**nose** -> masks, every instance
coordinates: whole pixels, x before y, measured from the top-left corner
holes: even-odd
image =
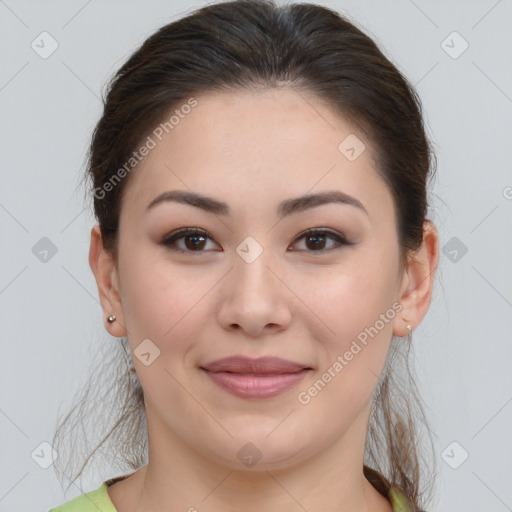
[[[266,250],[255,260],[250,263],[237,255],[234,259],[233,268],[226,277],[221,293],[221,303],[218,315],[219,322],[225,330],[242,330],[247,336],[259,337],[268,333],[283,330],[289,326],[291,319],[291,303],[293,295],[286,285],[286,277],[279,264],[267,255]]]

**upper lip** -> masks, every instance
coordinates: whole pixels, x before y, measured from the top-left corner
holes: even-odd
[[[200,367],[211,372],[224,372],[243,373],[266,374],[272,374],[295,373],[304,369],[312,369],[307,365],[276,357],[262,357],[257,359],[253,359],[242,356],[231,356],[214,361]]]

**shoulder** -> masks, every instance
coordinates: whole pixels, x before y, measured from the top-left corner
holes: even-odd
[[[391,505],[393,512],[415,512],[416,510],[412,502],[401,489],[393,485],[380,473],[376,470],[368,466],[364,465],[364,475],[377,491],[387,498]]]
[[[404,493],[396,487],[392,487],[389,491],[389,498],[392,505],[392,512],[414,512],[415,509],[410,501]]]
[[[81,495],[57,507],[51,509],[47,512],[98,512],[99,509],[103,512],[117,512],[107,492],[107,485],[108,481],[104,481],[99,488]]]

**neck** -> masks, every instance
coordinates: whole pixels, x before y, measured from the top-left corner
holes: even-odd
[[[133,480],[132,505],[132,510],[160,510],[198,512],[231,512],[243,510],[247,512],[280,512],[286,510],[317,512],[329,510],[339,512],[391,512],[390,503],[364,478],[363,467],[364,451],[369,410],[365,410],[358,419],[343,436],[312,456],[292,465],[283,460],[242,470],[219,464],[183,442],[160,423],[147,402],[148,439],[150,439],[148,464],[137,472],[137,478]],[[123,507],[122,512],[128,512],[128,507]],[[364,422],[363,429],[358,422]]]

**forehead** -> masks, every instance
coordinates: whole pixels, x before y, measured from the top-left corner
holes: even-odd
[[[246,205],[248,200],[261,204],[327,189],[337,188],[360,199],[371,211],[372,203],[382,208],[393,208],[390,192],[374,168],[373,150],[368,139],[330,106],[311,93],[289,88],[223,91],[195,96],[196,106],[180,110],[179,104],[150,135],[155,145],[134,171],[124,196],[131,209],[142,212],[150,201],[163,191],[179,189],[220,198]],[[173,116],[172,123],[163,124]]]

